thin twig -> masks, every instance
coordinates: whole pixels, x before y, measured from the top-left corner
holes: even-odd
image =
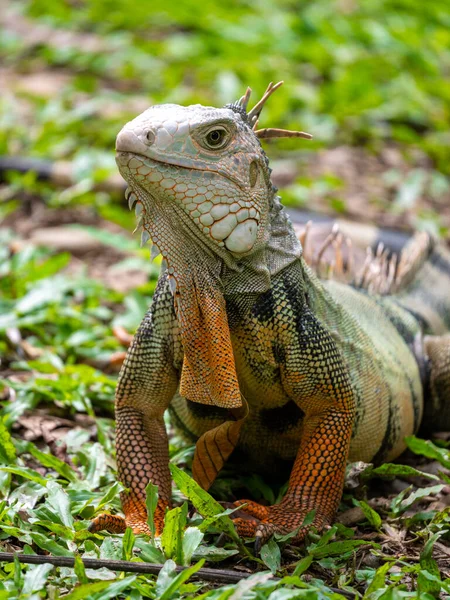
[[[85,568],[95,569],[106,568],[113,571],[128,572],[157,575],[164,565],[151,563],[101,559],[83,558],[82,560]],[[74,567],[75,558],[71,557],[66,557],[43,555],[28,555],[20,553],[6,553],[0,552],[0,562],[13,562],[15,555],[20,563],[31,564],[50,564],[60,567]],[[205,568],[201,568],[194,575],[206,581],[225,583],[238,583],[242,578],[247,578],[249,574],[228,570]],[[175,571],[180,572],[186,569],[185,567],[177,566]]]

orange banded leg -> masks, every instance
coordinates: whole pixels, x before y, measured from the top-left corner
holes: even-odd
[[[142,533],[150,536],[151,532],[147,522],[147,515],[145,503],[143,507],[140,502],[136,502],[131,493],[129,494],[123,493],[121,496],[123,510],[126,516],[124,520],[126,526],[131,527],[134,533],[138,534]],[[161,535],[164,525],[165,511],[169,505],[167,501],[166,501],[159,497],[154,515],[155,535],[157,536]]]
[[[256,529],[261,522],[269,518],[270,514],[270,507],[262,505],[252,500],[239,500],[233,503],[235,507],[241,507],[240,510],[233,513],[232,518],[238,532],[241,537],[255,537]]]
[[[113,517],[109,515],[100,515],[91,524],[90,531],[97,531],[105,529],[113,533],[120,533],[130,526],[135,534],[143,533],[151,534],[147,521],[146,498],[146,487],[150,480],[158,487],[159,496],[154,518],[156,535],[161,535],[163,528],[166,508],[170,506],[171,494],[171,480],[168,466],[169,462],[166,433],[163,419],[148,419],[139,411],[129,407],[117,408],[117,429],[116,444],[119,480],[130,490],[122,492],[121,496],[122,506],[125,517]]]
[[[283,535],[299,529],[293,542],[300,542],[304,537],[308,528],[302,527],[305,517],[315,508],[315,514],[312,525],[319,529],[332,522],[341,497],[352,423],[352,414],[331,410],[320,418],[311,418],[305,425],[304,440],[301,445],[293,467],[287,493],[280,504],[267,507],[251,502],[240,510],[252,517],[248,519],[238,516],[234,521],[239,534],[245,537],[256,537],[255,546],[257,550],[274,532]],[[249,501],[239,501],[234,504],[238,506]]]

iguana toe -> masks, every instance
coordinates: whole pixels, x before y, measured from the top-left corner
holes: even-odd
[[[105,530],[111,533],[124,533],[127,526],[124,518],[120,516],[102,513],[90,522],[88,529],[88,531],[92,533],[96,533],[100,531]]]
[[[286,535],[295,531],[290,543],[300,543],[312,525],[320,530],[331,520],[325,515],[317,513],[310,525],[302,526],[309,511],[293,502],[271,506],[264,506],[252,501],[244,500],[235,502],[235,506],[243,507],[235,513],[237,516],[233,521],[240,537],[255,537],[255,552],[259,553],[262,545],[268,541],[273,534]]]
[[[103,513],[91,521],[88,530],[93,533],[105,530],[111,533],[124,533],[127,528],[131,528],[134,534],[141,534],[152,535],[151,531],[147,521],[147,514],[145,506],[137,502],[132,502],[129,498],[123,502],[125,517]],[[164,525],[164,519],[167,503],[159,499],[154,514],[155,536],[161,535]]]

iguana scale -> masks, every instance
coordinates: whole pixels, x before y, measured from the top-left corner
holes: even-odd
[[[170,408],[173,422],[197,444],[192,468],[195,479],[207,490],[227,460],[237,456],[242,467],[266,473],[288,465],[291,470],[287,492],[280,504],[266,507],[249,500],[235,502],[248,516],[234,519],[240,535],[255,536],[259,545],[275,532],[284,534],[298,529],[296,540],[305,536],[304,517],[315,508],[314,526],[321,527],[333,521],[342,493],[346,460],[372,462],[391,461],[405,449],[404,437],[414,433],[424,420],[429,424],[450,427],[450,254],[424,234],[405,249],[399,264],[382,263],[372,290],[364,273],[357,287],[331,280],[322,282],[304,261],[301,245],[271,183],[269,163],[259,141],[263,137],[306,135],[275,129],[255,129],[264,103],[277,86],[270,86],[262,100],[248,112],[249,91],[240,101],[221,108],[167,104],[152,107],[126,125],[117,136],[117,164],[129,187],[127,194],[130,206],[136,208],[144,242],[150,238],[165,263],[151,306],[130,347],[120,375],[116,395],[118,477],[128,490],[121,495],[125,517],[102,515],[93,522],[91,530],[123,531],[126,524],[138,532],[148,532],[144,489],[150,480],[160,488],[155,523],[158,534],[162,530],[165,510],[171,503],[171,483],[164,412]]]

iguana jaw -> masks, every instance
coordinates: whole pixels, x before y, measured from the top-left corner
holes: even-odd
[[[248,201],[233,202],[233,197],[227,196],[217,197],[213,190],[221,185],[223,176],[215,171],[198,171],[198,176],[204,180],[204,194],[198,194],[194,197],[186,195],[191,193],[184,181],[189,181],[192,175],[192,169],[158,161],[135,154],[120,152],[116,159],[122,174],[135,194],[136,201],[140,203],[138,214],[144,227],[148,230],[152,229],[150,215],[154,213],[155,201],[165,202],[180,222],[178,226],[180,234],[189,238],[190,243],[206,247],[232,268],[235,258],[239,259],[251,253],[256,248],[264,243],[265,229],[259,226],[268,220],[261,218],[261,212]],[[162,188],[166,181],[173,182],[177,180],[182,181],[170,189]],[[225,191],[232,192],[236,190],[236,186],[222,185]],[[184,244],[178,235],[175,243]]]

